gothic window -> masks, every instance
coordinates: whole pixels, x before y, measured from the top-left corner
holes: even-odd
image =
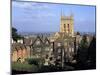
[[[64,24],[64,31],[66,31],[66,24]]]
[[[64,28],[66,28],[66,24],[64,24]]]
[[[69,29],[69,25],[68,23],[68,27]]]
[[[67,24],[68,28],[68,33],[69,31],[69,24]]]

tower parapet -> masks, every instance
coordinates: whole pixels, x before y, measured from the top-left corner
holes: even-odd
[[[61,16],[60,28],[60,32],[68,33],[69,35],[73,36],[74,34],[74,22],[73,15],[69,15],[71,16]]]

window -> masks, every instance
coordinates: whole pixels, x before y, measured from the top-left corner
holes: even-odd
[[[49,44],[47,40],[46,43],[47,46]]]
[[[66,33],[66,24],[64,24],[64,30]]]
[[[68,33],[69,31],[69,24],[67,24],[68,28]]]
[[[49,47],[46,47],[45,50],[48,51],[49,51]]]
[[[40,45],[40,41],[39,40],[35,43],[38,45]]]
[[[66,28],[66,24],[64,24],[64,28]]]
[[[69,29],[69,24],[67,24],[68,26]]]
[[[61,53],[61,49],[58,49],[58,53]]]
[[[37,53],[38,52],[41,52],[41,48],[36,48]]]
[[[61,46],[61,43],[58,43],[57,45],[58,47]]]

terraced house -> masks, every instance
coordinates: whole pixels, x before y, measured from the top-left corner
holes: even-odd
[[[38,36],[35,38],[30,38],[26,39],[26,37],[23,41],[23,43],[19,42],[13,43],[12,46],[12,57],[11,55],[12,59],[12,62],[16,62],[21,61],[19,62],[24,62],[26,58],[41,58],[46,56],[47,55],[51,56],[52,54],[53,48],[51,43],[47,37],[42,37]]]

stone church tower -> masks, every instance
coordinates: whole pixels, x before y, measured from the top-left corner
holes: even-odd
[[[69,15],[71,16],[61,16],[60,28],[60,32],[63,32],[68,34],[69,35],[73,36],[74,34],[74,25],[73,20],[74,22],[73,15]]]

